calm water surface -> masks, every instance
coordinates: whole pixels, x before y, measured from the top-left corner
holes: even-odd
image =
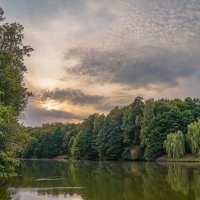
[[[200,200],[200,164],[173,164],[163,165],[152,163],[133,163],[97,162],[88,162],[84,161],[70,162],[68,161],[64,162],[44,160],[42,161],[33,160],[31,161],[23,161],[18,171],[18,176],[10,180],[4,185],[0,187],[0,200],[83,200],[164,200]]]

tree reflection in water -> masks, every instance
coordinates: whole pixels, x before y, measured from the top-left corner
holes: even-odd
[[[129,162],[125,163],[111,162],[69,161],[61,162],[48,160],[42,161],[24,161],[18,170],[20,176],[13,178],[1,187],[0,188],[0,200],[25,200],[24,192],[28,192],[31,196],[30,200],[39,200],[44,197],[48,200],[54,199],[57,200],[63,199],[80,200],[133,200],[164,200],[173,199],[180,200],[193,199],[200,200],[200,166],[191,164],[186,166],[179,164],[162,165],[154,163],[137,163]],[[56,177],[54,181],[52,178],[45,180],[49,177]],[[35,181],[39,179],[40,181]]]
[[[187,168],[184,167],[179,165],[169,165],[168,169],[168,173],[166,177],[167,181],[171,186],[172,190],[176,191],[177,192],[181,192],[186,196],[188,194],[189,190],[189,185],[188,172]]]

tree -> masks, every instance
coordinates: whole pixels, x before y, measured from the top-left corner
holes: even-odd
[[[4,103],[5,106],[11,106],[13,109],[13,113],[17,118],[26,106],[28,98],[31,94],[24,85],[23,81],[24,73],[27,69],[24,63],[24,56],[30,56],[30,52],[34,50],[29,46],[23,45],[23,40],[24,36],[23,33],[23,29],[24,29],[22,25],[17,23],[5,23],[0,25],[0,72],[1,70],[0,77],[0,91],[2,92],[1,96],[0,101]],[[2,18],[2,12],[0,12],[1,20]]]
[[[188,131],[187,136],[190,148],[191,151],[193,155],[198,156],[200,156],[200,118],[197,122],[191,123],[188,127]]]
[[[80,138],[81,152],[81,157],[87,159],[95,159],[97,158],[97,154],[94,143],[95,143],[97,133],[95,132],[94,125],[95,119],[96,121],[99,116],[98,114],[93,114],[95,115],[90,115],[87,119],[86,118],[82,124],[81,139]]]
[[[117,107],[115,107],[108,115],[105,120],[104,125],[103,123],[102,128],[100,131],[97,136],[97,151],[99,155],[100,159],[114,160],[118,160],[121,156],[121,154],[123,150],[123,146],[122,142],[123,140],[121,128],[122,120],[122,114],[121,110]]]
[[[151,98],[151,99],[145,101],[143,112],[143,117],[141,121],[141,129],[140,133],[141,131],[140,139],[141,143],[140,141],[140,145],[142,148],[146,148],[145,147],[147,143],[147,136],[149,131],[148,128],[149,128],[148,126],[151,120],[153,119],[154,115],[154,105],[155,107],[154,99]]]
[[[31,140],[24,153],[24,157],[28,157],[28,158],[32,157],[43,158],[51,158],[55,157],[59,155],[68,154],[63,149],[66,145],[66,132],[64,131],[69,130],[68,127],[73,128],[75,127],[73,126],[65,125],[61,123],[54,123],[52,124],[45,124],[41,126],[43,127],[38,127],[32,128],[28,127],[26,130],[29,134],[31,138]],[[74,130],[72,128],[72,133]],[[70,138],[73,136],[69,136]],[[67,142],[69,139],[68,137]]]
[[[131,159],[131,153],[130,153],[132,148],[138,145],[140,145],[140,137],[141,121],[143,113],[143,108],[144,104],[143,102],[143,98],[139,97],[136,97],[133,103],[130,105],[124,108],[122,112],[123,112],[122,125],[121,127],[123,136],[124,150],[122,154],[122,157],[125,159]]]
[[[96,114],[91,115],[81,123],[77,124],[61,124],[63,123],[46,124],[41,127],[29,128],[27,130],[33,139],[24,155],[40,157],[52,157],[63,154],[79,159],[90,159],[94,160],[98,159],[117,160],[121,159],[128,160],[141,160],[139,159],[153,160],[167,152],[168,155],[177,158],[182,156],[184,151],[189,152],[188,147],[186,142],[186,149],[184,149],[183,141],[187,133],[187,126],[200,116],[200,100],[188,98],[186,100],[174,99],[175,100],[162,99],[155,101],[153,98],[143,102],[141,97],[137,97],[132,104],[121,108],[115,107],[107,116]],[[198,143],[198,134],[193,141]]]
[[[179,130],[186,134],[187,129],[187,125],[191,123],[196,117],[200,116],[200,113],[195,112],[199,109],[199,105],[196,100],[182,101],[177,99],[173,100],[162,99],[157,101],[156,101],[145,104],[144,111],[144,116],[142,121],[141,140],[141,145],[145,150],[145,158],[148,160],[154,160],[158,156],[163,155],[165,152],[163,146],[163,144],[166,139],[168,134],[175,132]]]
[[[81,157],[81,141],[80,143],[81,137],[81,132],[78,133],[78,134],[73,137],[72,138],[70,142],[70,154],[73,158],[80,159]]]
[[[31,47],[23,45],[23,26],[17,23],[4,23],[3,12],[0,7],[0,181],[13,175],[15,166],[17,162],[14,158],[19,155],[22,150],[27,142],[28,138],[24,131],[23,127],[18,123],[18,119],[21,113],[24,109],[27,103],[28,96],[30,96],[30,93],[25,86],[23,81],[24,73],[26,69],[24,62],[24,56],[30,56],[30,52],[33,50]]]
[[[185,139],[183,133],[180,131],[176,131],[178,132],[168,134],[167,137],[167,138],[164,142],[164,147],[166,150],[166,154],[167,152],[168,157],[175,158],[177,159],[180,158],[185,155]]]
[[[104,117],[103,115],[93,114],[95,115],[91,115],[86,119],[84,120],[80,127],[80,129],[79,136],[75,135],[72,139],[70,148],[72,157],[77,158],[91,159],[95,159],[99,156],[97,155],[96,142],[96,138],[99,131],[103,122]]]
[[[69,156],[70,158],[70,145],[69,145],[72,138],[74,136],[80,131],[80,124],[74,124],[66,123],[68,124],[64,125],[64,131],[63,129],[64,133],[63,138],[62,148],[61,150],[62,154],[66,154],[68,158]]]

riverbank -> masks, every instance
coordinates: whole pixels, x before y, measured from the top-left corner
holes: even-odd
[[[65,155],[61,155],[51,158],[38,158],[34,157],[28,158],[20,158],[23,160],[69,160],[69,158]]]
[[[59,160],[65,160],[70,159],[65,155],[59,155],[55,157],[52,159]]]
[[[200,162],[200,157],[196,157],[190,154],[187,154],[183,157],[178,159],[172,158],[170,158],[166,156],[162,156],[156,159],[157,162]]]
[[[157,158],[155,162],[161,163],[176,162],[184,162],[188,163],[195,162],[197,163],[200,162],[200,157],[196,157],[190,154],[186,154],[185,156],[179,159],[170,158],[166,156],[162,156]],[[70,160],[70,158],[65,155],[58,155],[58,156],[51,158],[34,158],[36,157],[26,159],[26,158],[22,160]],[[128,162],[148,162],[144,160],[139,160],[135,161],[133,160]],[[121,160],[118,162],[122,162]]]

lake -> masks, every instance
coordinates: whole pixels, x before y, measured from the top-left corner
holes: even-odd
[[[17,170],[18,172],[18,176],[10,179],[7,183],[0,187],[0,200],[85,200],[166,200],[186,200],[200,199],[200,164],[183,164],[177,163],[164,165],[153,163],[144,163],[126,162],[122,163],[116,162],[100,162],[78,161],[66,161],[44,160],[28,160],[23,162]]]

